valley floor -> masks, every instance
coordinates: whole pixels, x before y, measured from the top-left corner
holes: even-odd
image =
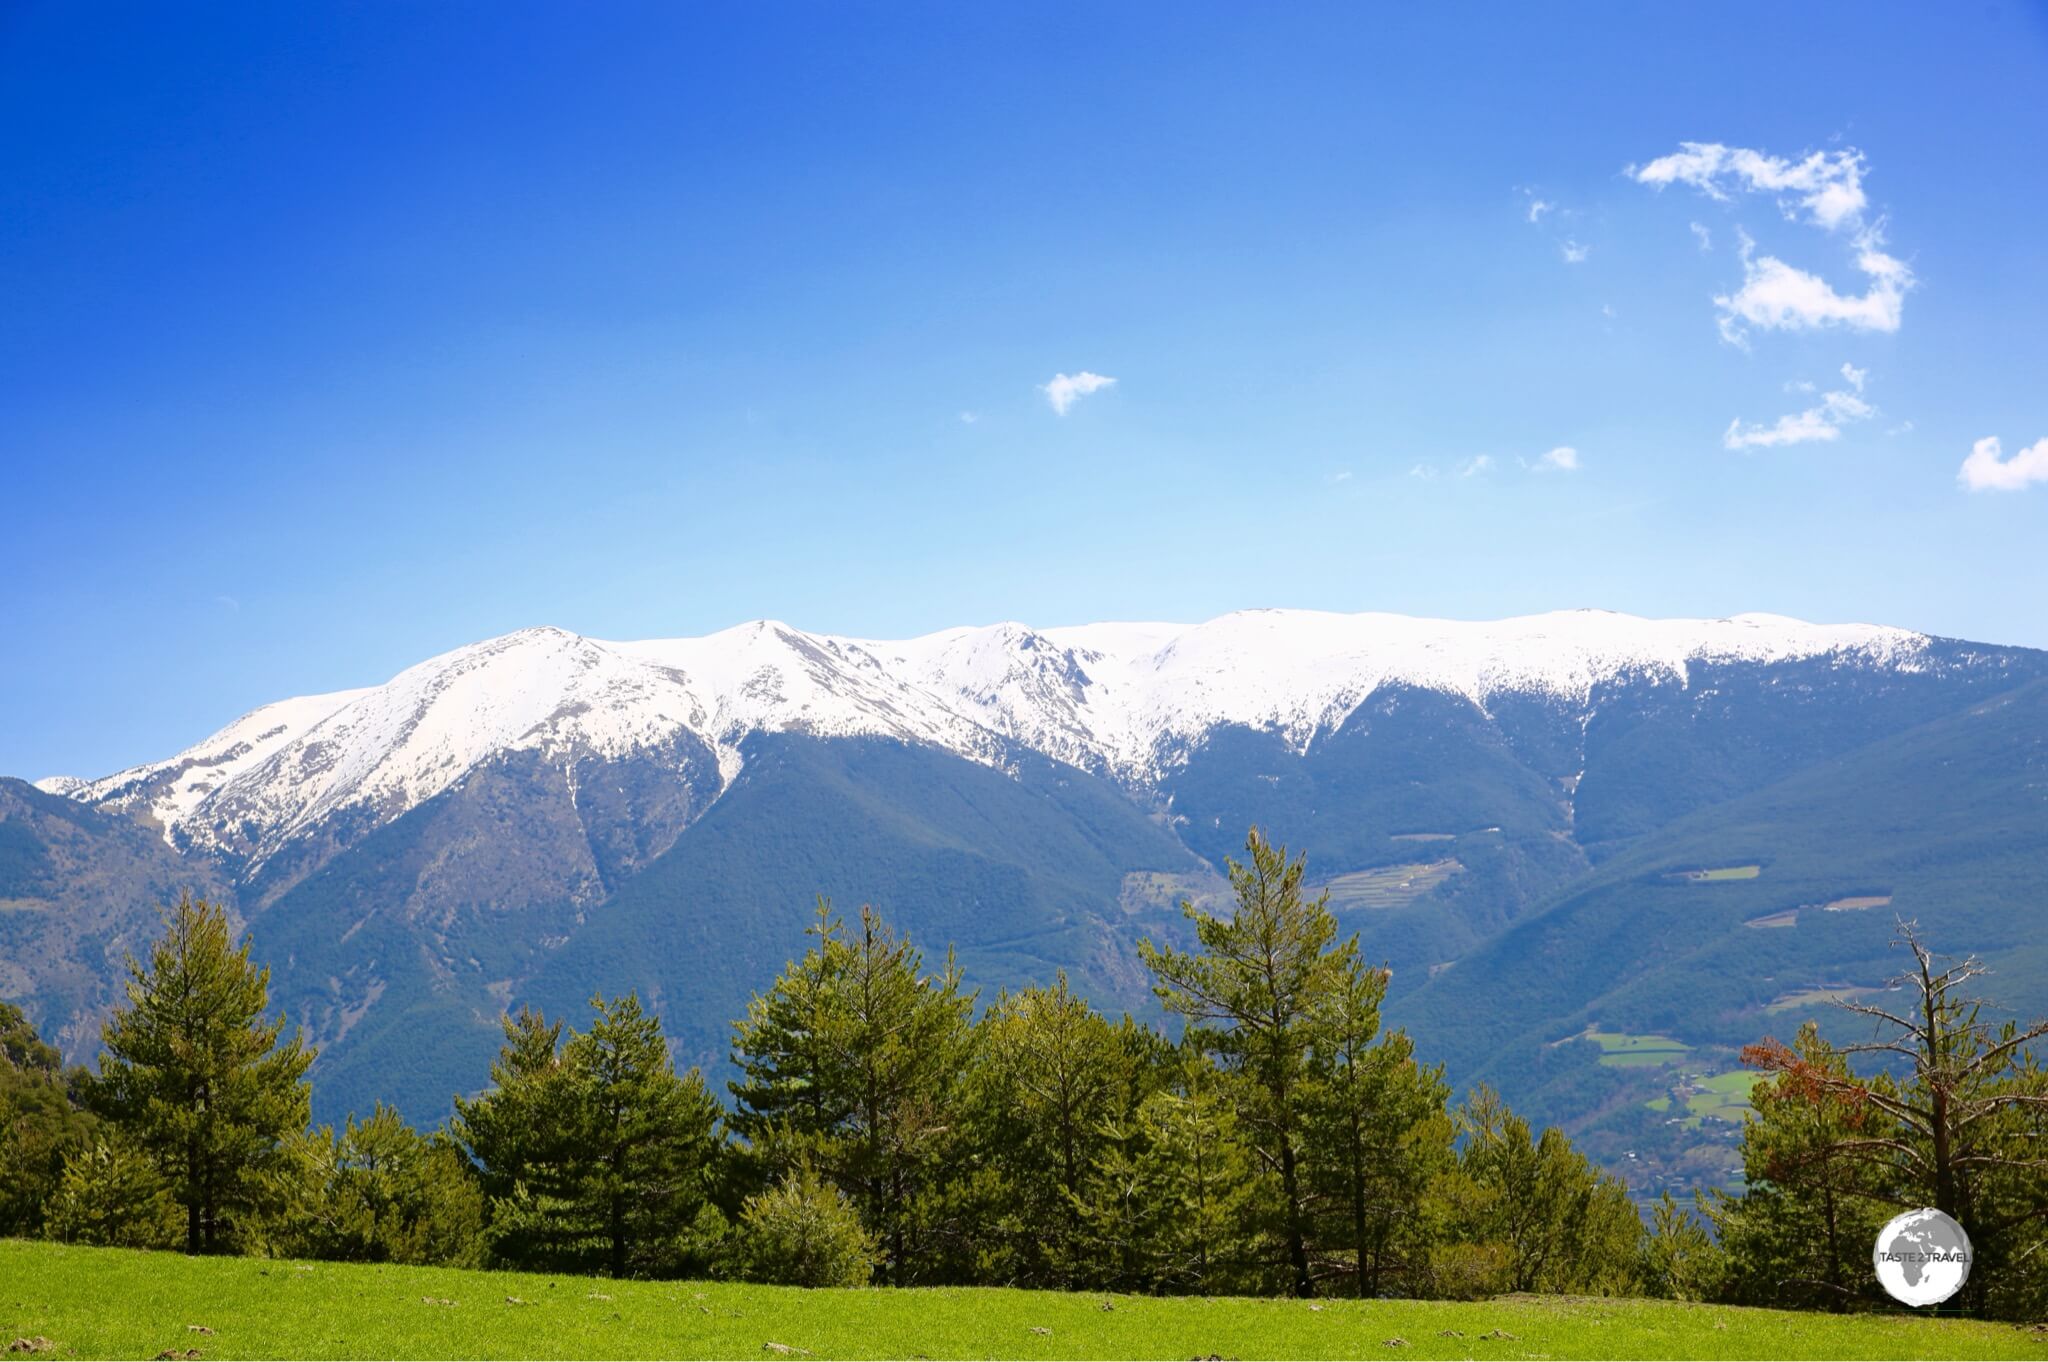
[[[2048,1333],[2005,1325],[1894,1316],[1835,1317],[1642,1301],[1516,1297],[1481,1303],[1297,1301],[1135,1297],[981,1289],[812,1291],[718,1283],[622,1282],[541,1275],[245,1259],[189,1259],[180,1255],[0,1241],[0,1349],[19,1339],[50,1345],[32,1358],[400,1358],[886,1357],[1149,1358],[1229,1357],[1940,1358],[2048,1357]]]

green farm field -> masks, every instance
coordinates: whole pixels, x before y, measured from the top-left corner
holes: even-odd
[[[1692,1047],[1671,1037],[1590,1030],[1585,1037],[1595,1042],[1602,1052],[1599,1062],[1606,1067],[1649,1067],[1676,1062],[1690,1052]]]
[[[811,1291],[718,1283],[626,1282],[541,1275],[175,1255],[0,1241],[0,1334],[50,1345],[28,1358],[396,1358],[909,1358],[1467,1357],[1478,1358],[2012,1358],[2048,1356],[2048,1338],[2011,1325],[1893,1316],[1837,1316],[1611,1299],[1514,1297],[1482,1302],[1326,1301],[1129,1297],[987,1289]]]

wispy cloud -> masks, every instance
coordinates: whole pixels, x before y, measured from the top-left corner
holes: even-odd
[[[1679,151],[1626,171],[1640,183],[1659,188],[1676,183],[1688,184],[1714,199],[1726,201],[1741,191],[1780,194],[1780,208],[1791,218],[1802,208],[1812,224],[1831,231],[1858,225],[1868,202],[1861,183],[1867,166],[1862,153],[1854,149],[1812,153],[1796,162],[1749,148],[1736,148],[1717,143],[1683,142]]]
[[[1536,189],[1524,187],[1519,190],[1525,200],[1524,214],[1526,222],[1552,241],[1564,263],[1576,265],[1585,262],[1590,254],[1590,247],[1571,234],[1567,225],[1579,217],[1577,210],[1562,206],[1558,201],[1544,198]]]
[[[972,425],[979,421],[980,415],[977,411],[963,410],[958,413],[958,420],[963,424]]]
[[[1061,372],[1041,387],[1056,414],[1064,416],[1072,405],[1081,398],[1115,384],[1117,379],[1085,371],[1070,375]]]
[[[1559,446],[1550,450],[1540,457],[1533,466],[1536,472],[1576,472],[1581,468],[1580,457],[1577,450],[1570,446]]]
[[[1709,252],[1712,248],[1712,234],[1709,228],[1697,222],[1690,222],[1689,226],[1701,252]]]
[[[1468,460],[1459,470],[1459,476],[1466,479],[1487,475],[1495,468],[1495,460],[1489,455],[1481,454]]]
[[[1971,491],[2019,491],[2033,483],[2048,482],[2048,436],[2017,451],[2007,459],[2003,457],[2000,437],[1992,436],[1977,440],[1958,471],[1958,484]]]
[[[1867,419],[1877,410],[1861,396],[1868,372],[1844,363],[1841,371],[1851,390],[1832,390],[1823,394],[1819,403],[1800,412],[1788,414],[1767,425],[1753,423],[1745,426],[1739,418],[1731,422],[1723,437],[1723,446],[1731,450],[1772,447],[1838,439],[1844,425]]]

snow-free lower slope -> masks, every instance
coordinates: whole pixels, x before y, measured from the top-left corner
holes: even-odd
[[[533,751],[566,764],[659,749],[686,733],[712,746],[727,785],[740,768],[740,742],[755,731],[885,737],[937,746],[997,766],[1010,743],[1144,787],[1221,724],[1278,731],[1300,750],[1336,727],[1379,687],[1398,684],[1458,694],[1483,709],[1499,694],[1533,695],[1584,705],[1600,682],[1634,674],[1684,683],[1695,664],[1835,658],[1843,665],[1916,670],[1930,640],[1910,631],[1866,625],[1822,626],[1769,615],[1658,621],[1590,610],[1478,623],[1295,611],[1250,611],[1196,625],[1102,624],[1036,631],[1016,624],[950,630],[897,643],[815,635],[765,620],[699,638],[609,644],[554,629],[531,629],[433,657],[377,687],[267,705],[176,757],[92,782],[46,781],[46,788],[92,803],[148,811],[173,839],[220,845],[217,830],[234,828],[261,860],[299,830],[346,809],[381,823],[449,788],[481,763],[505,752]]]

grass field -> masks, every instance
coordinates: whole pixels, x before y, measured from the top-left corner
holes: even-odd
[[[1704,1119],[1711,1118],[1738,1124],[1750,1109],[1749,1094],[1757,1078],[1755,1072],[1737,1070],[1700,1079],[1683,1079],[1676,1088],[1682,1096],[1685,1115],[1681,1123],[1688,1129],[1699,1129]],[[1646,1109],[1667,1114],[1673,1107],[1673,1096],[1668,1094],[1644,1102]]]
[[[1609,1067],[1648,1067],[1676,1062],[1690,1052],[1692,1047],[1673,1038],[1659,1035],[1643,1035],[1593,1030],[1586,1033],[1586,1037],[1600,1046],[1602,1053],[1599,1064]]]
[[[257,1358],[1015,1357],[1020,1358],[1360,1357],[1531,1358],[2048,1358],[2048,1339],[2011,1326],[1899,1316],[1844,1317],[1639,1301],[1518,1297],[1478,1303],[1373,1302],[1114,1297],[986,1289],[816,1291],[721,1284],[624,1282],[504,1273],[217,1259],[0,1241],[0,1336],[50,1340],[41,1357],[155,1357],[161,1352],[207,1359]]]

